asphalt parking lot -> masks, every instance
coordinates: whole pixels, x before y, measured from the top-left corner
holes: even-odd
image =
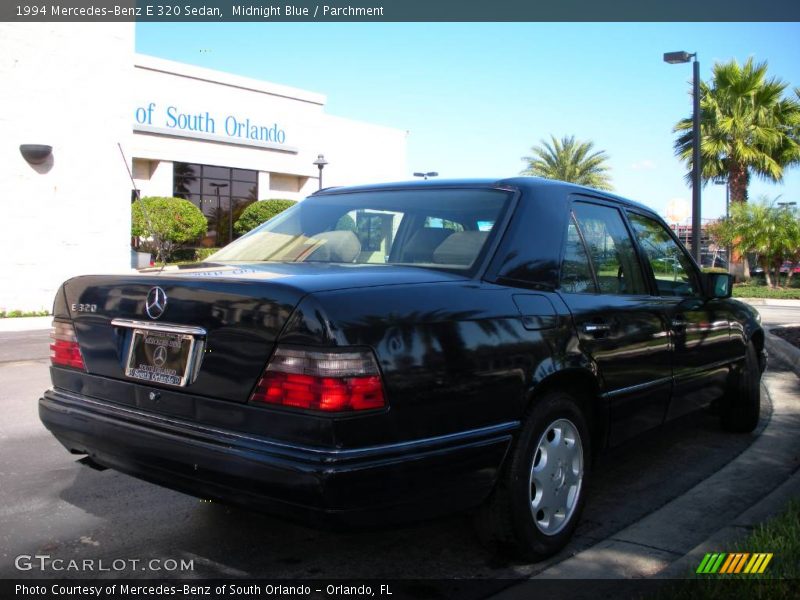
[[[469,516],[461,515],[401,528],[341,533],[313,530],[271,517],[192,498],[107,470],[101,472],[79,465],[38,422],[37,398],[49,384],[46,354],[47,331],[0,333],[0,404],[6,409],[0,430],[0,578],[85,577],[93,574],[84,572],[19,571],[14,564],[18,555],[46,554],[55,559],[102,559],[107,564],[119,559],[147,561],[193,560],[192,571],[157,571],[136,563],[113,576],[149,577],[376,578],[452,578],[523,579],[622,530],[704,480],[744,451],[756,438],[770,416],[770,401],[763,403],[761,428],[751,435],[731,435],[720,432],[716,418],[705,411],[689,415],[658,432],[603,455],[595,465],[587,506],[578,533],[564,552],[543,564],[517,564],[484,550],[472,532]],[[763,307],[764,322],[800,322],[800,308],[789,314]]]

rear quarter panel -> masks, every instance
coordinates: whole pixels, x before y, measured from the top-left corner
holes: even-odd
[[[389,407],[379,414],[337,419],[334,436],[342,447],[348,447],[409,440],[449,434],[519,420],[525,409],[533,382],[553,370],[552,348],[565,323],[554,317],[545,329],[526,329],[512,297],[515,289],[466,279],[462,282],[399,286],[389,286],[318,293],[303,300],[281,336],[280,344],[335,346],[365,346],[373,349],[383,374]]]

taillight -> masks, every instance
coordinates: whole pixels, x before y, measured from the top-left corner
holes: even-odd
[[[53,320],[50,337],[54,340],[50,345],[50,353],[51,363],[56,366],[66,366],[85,370],[85,367],[75,333],[72,324]]]
[[[381,408],[385,405],[382,382],[374,356],[371,351],[347,352],[321,352],[282,348],[278,347],[250,399],[251,402],[272,404],[288,407],[332,412],[365,410]]]

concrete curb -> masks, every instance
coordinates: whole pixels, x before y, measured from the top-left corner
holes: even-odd
[[[731,550],[733,545],[740,540],[746,537],[761,524],[782,512],[790,501],[794,499],[800,499],[800,470],[784,483],[752,507],[744,512],[728,526],[721,529],[681,558],[674,562],[656,576],[660,579],[682,579],[693,574],[706,553],[725,551]]]
[[[51,316],[43,316],[41,317],[30,317],[4,318],[0,319],[0,333],[9,332],[18,332],[50,329],[53,317]]]
[[[685,578],[690,576],[706,552],[729,550],[733,542],[746,536],[754,527],[782,511],[791,498],[800,498],[800,476],[797,437],[800,433],[800,423],[796,390],[798,383],[793,373],[766,371],[763,387],[773,400],[773,414],[770,421],[751,446],[722,469],[666,505],[590,548],[538,572],[532,579],[578,579]],[[771,356],[790,365],[797,371],[800,350],[769,333],[767,343]],[[504,590],[495,597],[509,600],[534,596],[538,583],[531,580]],[[703,524],[710,510],[731,515],[725,524],[703,534]],[[747,497],[764,489],[773,490],[754,503],[748,505]],[[788,349],[774,341],[785,343]]]
[[[796,375],[800,378],[800,349],[783,339],[771,333],[771,331],[766,331],[766,344],[770,357],[773,357],[784,363],[793,370]]]
[[[790,299],[753,298],[733,298],[737,300],[744,302],[753,306],[763,306],[780,307],[793,308],[800,307],[800,300]]]

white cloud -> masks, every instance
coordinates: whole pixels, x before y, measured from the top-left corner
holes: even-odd
[[[653,170],[656,166],[655,162],[649,159],[644,159],[631,164],[630,167],[634,170]]]

